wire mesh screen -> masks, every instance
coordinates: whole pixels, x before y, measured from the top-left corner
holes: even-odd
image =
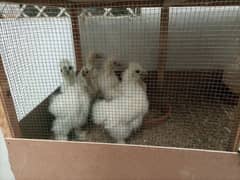
[[[8,82],[11,94],[3,99],[8,106],[8,113],[15,114],[18,122],[15,126],[20,125],[22,137],[67,140],[137,144],[207,149],[222,150],[230,150],[236,141],[239,123],[239,104],[240,36],[240,7],[238,1],[217,0],[213,1],[202,1],[131,1],[121,1],[83,3],[58,1],[43,1],[38,4],[16,4],[2,3],[0,7],[1,12],[0,27],[0,53],[5,72],[1,74],[1,85],[8,87],[4,82]],[[12,98],[12,106],[8,105]]]

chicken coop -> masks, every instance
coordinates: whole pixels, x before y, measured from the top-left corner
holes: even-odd
[[[51,179],[76,179],[76,175],[82,175],[83,179],[121,179],[118,173],[127,174],[125,179],[157,179],[161,177],[167,179],[199,179],[240,179],[239,157],[236,152],[239,148],[240,136],[240,0],[234,0],[67,0],[9,0],[0,2],[0,63],[1,115],[5,130],[13,168],[19,179],[42,179],[47,179],[52,175],[50,171],[58,171],[54,165],[59,164],[63,170],[68,166],[62,164],[62,158],[74,168],[60,173]],[[109,99],[104,97],[107,90],[99,88],[111,84],[111,76],[114,76],[117,85],[111,86],[115,94]],[[42,158],[47,160],[38,166],[49,166],[47,172],[36,166],[36,162],[42,161]],[[75,88],[81,86],[83,93],[73,95]],[[96,94],[92,97],[89,88],[97,86]],[[27,166],[32,171],[20,169],[24,160]],[[110,162],[114,162],[113,171],[109,172]],[[89,66],[90,58],[94,59],[94,65]],[[58,98],[61,103],[52,108]],[[151,167],[149,173],[145,173],[147,165]],[[79,130],[83,138],[77,138]],[[89,83],[92,76],[97,80]],[[100,123],[96,120],[105,116]],[[130,125],[136,118],[137,124]],[[74,78],[73,86],[69,78]],[[73,124],[82,118],[81,123]],[[130,172],[133,165],[137,168]],[[114,62],[109,66],[105,65],[109,62]],[[115,145],[119,143],[127,143],[124,145]],[[158,167],[163,171],[158,173]],[[95,173],[90,171],[97,168]],[[107,74],[108,70],[114,74]],[[134,80],[130,80],[129,73]],[[144,71],[143,77],[139,74]],[[96,109],[102,104],[100,110]],[[61,132],[65,133],[63,138]]]

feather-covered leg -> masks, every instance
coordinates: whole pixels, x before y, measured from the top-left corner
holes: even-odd
[[[87,139],[87,131],[86,130],[82,130],[79,126],[78,128],[75,128],[74,131],[76,138],[76,140],[82,141],[86,141]]]
[[[70,131],[72,127],[70,123],[69,122],[71,121],[66,118],[56,118],[54,122],[53,123],[52,131],[54,132],[54,139],[59,140],[68,140],[68,134]]]

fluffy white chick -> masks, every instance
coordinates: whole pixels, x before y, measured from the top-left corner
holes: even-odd
[[[61,90],[62,92],[65,91],[66,88],[73,85],[75,83],[76,77],[76,70],[72,63],[66,59],[65,59],[60,62],[60,69],[63,80],[63,82],[61,86]]]
[[[98,93],[98,89],[96,81],[98,73],[97,74],[97,69],[95,64],[95,60],[102,57],[101,55],[93,52],[90,52],[87,57],[86,60],[84,67],[85,68],[85,72],[88,73],[88,78],[86,79],[87,81],[88,86],[87,87],[87,91],[88,91],[91,98],[91,99],[95,99]]]
[[[141,80],[141,76],[144,72],[143,68],[137,63],[129,63],[129,67],[124,72],[122,77],[122,81],[118,88],[121,92],[119,96],[110,101],[100,100],[95,103],[93,107],[92,118],[94,123],[99,125],[103,125],[104,127],[114,139],[119,143],[125,143],[125,141],[131,134],[135,130],[139,128],[142,124],[143,119],[144,115],[148,112],[149,104],[146,92],[145,83]]]
[[[15,177],[12,171],[8,155],[8,152],[6,144],[4,138],[1,128],[0,129],[0,179],[3,180],[15,180]]]
[[[63,91],[59,94],[54,96],[49,106],[49,110],[55,117],[53,124],[52,130],[54,134],[55,139],[60,140],[67,140],[67,136],[70,130],[74,129],[77,139],[83,139],[86,137],[81,137],[85,134],[81,130],[81,126],[83,126],[87,121],[90,103],[90,99],[87,91],[86,90],[87,85],[86,78],[87,74],[83,68],[80,72],[78,76],[76,76],[76,71],[75,74],[74,83],[69,86],[65,86]],[[64,76],[68,73],[63,72]],[[68,78],[67,76],[62,78]]]
[[[115,75],[115,70],[120,64],[115,61],[111,58],[107,58],[109,59],[106,59],[103,65],[103,66],[98,73],[97,76],[96,81],[97,79],[97,85],[100,95],[101,96],[106,100],[111,100],[119,95],[118,88],[118,86],[120,82],[116,74]]]

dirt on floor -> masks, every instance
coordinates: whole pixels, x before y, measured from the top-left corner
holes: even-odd
[[[144,126],[136,132],[132,134],[127,143],[132,144],[147,145],[176,147],[193,148],[201,149],[224,150],[229,150],[230,139],[236,130],[237,124],[234,114],[235,105],[218,101],[204,97],[197,97],[200,99],[194,99],[188,96],[185,97],[178,95],[169,97],[165,96],[160,98],[162,103],[155,102],[150,105],[150,114],[147,115],[147,119],[162,117],[165,113],[155,107],[166,106],[171,106],[171,111],[170,116],[163,122],[159,124],[151,126]],[[33,113],[29,118],[22,123],[22,129],[25,138],[47,139],[52,138],[51,130],[51,125],[54,118],[52,115],[42,112],[47,112],[47,105],[45,103],[38,111]],[[113,142],[112,138],[105,132],[103,128],[95,126],[90,122],[86,127],[88,132],[87,137],[87,141],[98,142]],[[39,116],[43,119],[49,119],[46,122],[41,120]],[[72,135],[70,138],[74,140]]]
[[[146,145],[165,146],[177,147],[192,148],[202,149],[223,150],[228,150],[229,142],[232,130],[235,122],[233,116],[234,106],[230,105],[216,104],[207,104],[202,103],[194,104],[189,103],[176,105],[171,104],[172,110],[170,116],[163,123],[149,127],[144,127],[139,130],[133,134],[127,141],[127,143],[132,144]],[[101,127],[90,125],[91,127],[88,132],[87,141],[100,142],[113,142],[113,140],[109,137],[108,133],[104,131]]]

